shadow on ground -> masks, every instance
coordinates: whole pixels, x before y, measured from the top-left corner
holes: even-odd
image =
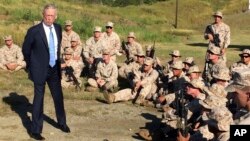
[[[229,45],[228,49],[229,48],[234,48],[240,51],[244,50],[245,49],[249,48],[249,45]],[[202,47],[208,47],[208,44],[206,43],[191,43],[189,44],[185,44],[189,46]]]
[[[160,119],[156,116],[152,114],[148,113],[142,113],[141,116],[150,121],[148,122],[146,122],[144,127],[140,127],[140,129],[148,129],[150,133],[152,133],[160,129],[161,127],[161,119]],[[137,132],[136,136],[131,136],[134,138],[140,140],[145,140],[142,137],[141,138]],[[153,136],[153,140],[157,141],[161,141],[161,139],[159,140],[159,137],[158,139],[154,139],[154,138]]]
[[[32,105],[29,101],[27,97],[23,95],[19,95],[19,94],[15,92],[10,92],[9,95],[2,98],[3,102],[9,105],[12,111],[15,111],[17,113],[21,120],[23,125],[25,128],[28,134],[30,133],[31,123],[31,117],[28,116],[28,112],[31,113],[32,113]],[[44,121],[45,121],[56,128],[58,128],[57,126],[57,122],[46,115],[44,113]]]

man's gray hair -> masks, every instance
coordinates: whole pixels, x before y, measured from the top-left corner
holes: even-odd
[[[57,8],[55,4],[48,4],[44,6],[43,13],[44,14],[47,9],[55,9],[57,12]]]

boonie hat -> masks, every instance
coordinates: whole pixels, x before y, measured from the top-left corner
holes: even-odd
[[[95,26],[94,28],[94,32],[101,32],[102,30],[103,29],[99,26]]]
[[[12,36],[11,35],[7,35],[2,38],[6,41],[7,40],[12,40]]]
[[[192,66],[191,66],[188,71],[187,74],[196,73],[201,73],[201,72],[198,66],[196,65]]]
[[[151,65],[155,62],[154,61],[152,58],[148,57],[146,57],[144,63],[146,65]]]
[[[214,16],[218,16],[222,18],[223,18],[223,16],[222,12],[218,11],[217,11],[212,15]]]
[[[133,32],[129,32],[128,36],[126,37],[136,38],[135,35],[135,33]]]
[[[173,50],[172,53],[168,54],[171,55],[181,57],[180,51],[178,50]]]
[[[72,25],[72,21],[70,20],[66,20],[65,23],[66,27],[68,25]]]
[[[176,62],[175,60],[171,66],[171,68],[175,69],[179,69],[179,70],[184,68],[183,62],[181,60],[177,60]]]
[[[114,25],[114,23],[109,21],[108,23],[107,21],[106,27],[113,27]]]

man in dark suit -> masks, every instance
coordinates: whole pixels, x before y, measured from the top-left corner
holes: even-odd
[[[63,96],[61,84],[60,57],[60,45],[62,37],[62,30],[60,25],[54,23],[57,17],[57,10],[54,4],[49,4],[44,7],[43,12],[43,18],[42,22],[32,27],[28,30],[24,40],[22,51],[27,65],[27,69],[29,77],[33,82],[34,86],[34,94],[32,116],[32,123],[30,133],[31,137],[37,140],[43,140],[45,139],[41,134],[43,126],[43,106],[46,81],[49,88],[54,102],[58,126],[63,132],[69,133],[70,130],[66,123],[66,117],[64,107]]]

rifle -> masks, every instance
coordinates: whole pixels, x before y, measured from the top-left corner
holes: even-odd
[[[155,50],[155,40],[154,43],[150,51],[149,57],[154,58]]]
[[[72,78],[73,81],[76,86],[75,85],[76,90],[81,90],[80,84],[75,76],[73,72],[74,72],[74,68],[73,70],[72,66],[68,66],[64,68],[64,69],[66,73],[64,73],[68,76],[70,77],[68,78]]]
[[[177,121],[177,125],[178,131],[180,131],[182,135],[186,137],[188,135],[187,118],[188,109],[186,105],[186,99],[184,97],[184,90],[179,90],[176,94],[175,92],[176,97],[175,101],[176,107],[176,111],[178,116]]]
[[[212,34],[213,38],[213,42],[215,46],[220,47],[220,42],[221,42],[219,38],[219,34],[215,33],[212,27],[212,25],[208,25],[206,29],[207,32],[211,34]]]
[[[208,84],[209,84],[209,80],[208,76],[209,72],[208,71],[209,61],[208,56],[209,56],[207,52],[206,54],[205,61],[204,72],[202,78],[203,76],[204,81]]]
[[[130,58],[129,51],[125,41],[122,41],[122,50],[126,51],[125,52],[126,58],[125,63],[128,64],[132,62],[133,62],[133,58]]]

